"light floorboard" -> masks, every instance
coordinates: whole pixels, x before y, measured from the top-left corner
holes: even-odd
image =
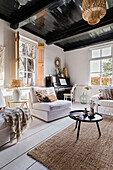
[[[13,145],[9,144],[5,145],[0,151],[0,169],[7,170],[23,170],[27,169],[34,170],[34,169],[41,170],[47,170],[47,168],[42,165],[28,156],[27,157],[27,152],[29,151],[38,145],[62,130],[74,122],[74,120],[73,120],[68,117],[61,119],[54,121],[50,123],[46,123],[38,119],[34,118],[33,119],[31,122],[29,127],[24,133],[21,140],[20,139],[19,143]],[[86,107],[87,107],[87,105],[75,104],[72,105],[72,110],[77,109],[82,109]]]
[[[48,168],[47,168],[40,163],[37,162],[34,162],[34,164],[26,170],[48,170]]]

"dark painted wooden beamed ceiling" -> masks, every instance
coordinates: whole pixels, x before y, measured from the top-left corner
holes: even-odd
[[[11,27],[11,28],[16,29],[19,27],[31,33],[41,37],[46,40],[47,45],[48,44],[55,44],[60,47],[67,51],[83,47],[90,45],[108,41],[113,40],[113,0],[107,0],[107,13],[105,17],[103,18],[99,24],[92,26],[87,24],[87,22],[82,19],[82,0],[31,0],[25,5],[20,7],[18,3],[18,0],[0,0],[0,18],[5,20],[9,22]]]

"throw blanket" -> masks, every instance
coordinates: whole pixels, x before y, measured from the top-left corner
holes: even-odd
[[[25,113],[22,109],[18,108],[14,109],[6,109],[2,110],[1,115],[2,113],[2,115],[5,119],[11,131],[10,134],[10,140],[11,144],[12,142],[15,138],[16,136],[17,142],[18,142],[21,136],[21,134],[23,131],[27,126],[28,122],[30,118],[31,117],[29,113]]]

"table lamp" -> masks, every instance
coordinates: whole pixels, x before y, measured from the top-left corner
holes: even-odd
[[[0,109],[6,106],[5,100],[2,93],[1,88],[0,90]]]
[[[16,101],[20,101],[21,99],[21,90],[18,88],[23,86],[23,84],[22,80],[18,79],[14,79],[16,80],[11,80],[10,87],[13,88],[13,100]]]

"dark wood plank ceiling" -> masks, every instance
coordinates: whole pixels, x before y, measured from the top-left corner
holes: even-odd
[[[86,23],[82,18],[82,0],[33,0],[29,1],[26,5],[22,6],[19,9],[18,5],[17,0],[0,0],[0,18],[1,18],[9,22],[11,27],[16,30],[19,27],[27,31],[32,33],[45,39],[47,44],[55,44],[59,46],[65,50],[66,51],[75,49],[83,47],[90,45],[108,41],[113,40],[113,16],[113,0],[107,0],[107,12],[106,16],[102,19],[100,23],[94,26],[91,26]]]

